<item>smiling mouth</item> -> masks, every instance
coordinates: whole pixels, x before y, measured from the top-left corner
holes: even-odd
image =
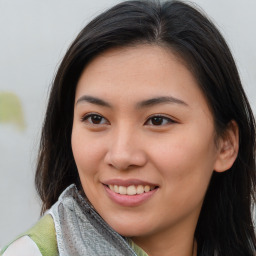
[[[156,186],[145,185],[136,185],[138,186],[132,185],[128,186],[128,187],[116,185],[107,185],[108,188],[112,191],[118,194],[125,195],[139,195],[145,193],[146,193],[155,189],[159,187]]]

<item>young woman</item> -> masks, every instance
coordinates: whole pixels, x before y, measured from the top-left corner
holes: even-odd
[[[255,120],[241,84],[234,60],[223,38],[213,24],[201,13],[189,5],[176,1],[159,2],[151,1],[128,1],[119,4],[97,17],[82,30],[67,52],[59,68],[52,88],[43,128],[36,177],[36,185],[43,202],[42,211],[45,215],[32,229],[22,235],[5,250],[3,256],[14,255],[14,251],[37,255],[109,255],[228,256],[254,256],[256,251],[256,242],[251,212],[255,197]]]

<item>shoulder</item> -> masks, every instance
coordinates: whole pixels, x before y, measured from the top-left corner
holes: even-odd
[[[21,236],[23,237],[19,238],[12,243],[5,251],[2,255],[5,256],[26,256],[28,255],[33,256],[42,256],[42,255],[39,249],[34,241],[28,236]]]
[[[43,256],[47,255],[52,256],[57,256],[58,254],[57,244],[55,231],[54,222],[51,216],[47,214],[40,219],[32,228],[18,237],[9,245],[3,250],[1,255],[6,256],[12,255],[13,256],[22,256],[24,255]]]

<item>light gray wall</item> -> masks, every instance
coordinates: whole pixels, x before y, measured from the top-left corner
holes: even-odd
[[[33,182],[36,158],[36,153],[40,136],[40,130],[48,96],[48,89],[57,66],[68,46],[82,27],[92,18],[108,7],[121,1],[113,0],[97,0],[93,1],[85,0],[0,0],[0,101],[1,93],[10,92],[16,95],[22,106],[23,116],[26,126],[22,128],[21,124],[0,123],[0,247],[18,234],[30,227],[39,217],[40,202],[36,195]],[[228,42],[231,48],[238,65],[243,83],[248,94],[255,113],[256,111],[256,34],[255,30],[256,18],[254,11],[256,7],[256,0],[195,0],[218,25]],[[14,109],[17,118],[22,118],[22,113],[17,114]],[[11,102],[12,96],[8,95]]]

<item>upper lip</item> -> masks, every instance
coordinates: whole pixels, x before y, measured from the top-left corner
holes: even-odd
[[[106,185],[114,185],[123,186],[127,187],[133,185],[142,185],[146,186],[147,185],[151,186],[155,186],[155,187],[159,185],[150,182],[137,179],[125,179],[127,180],[119,179],[110,179],[102,182],[102,183]]]

